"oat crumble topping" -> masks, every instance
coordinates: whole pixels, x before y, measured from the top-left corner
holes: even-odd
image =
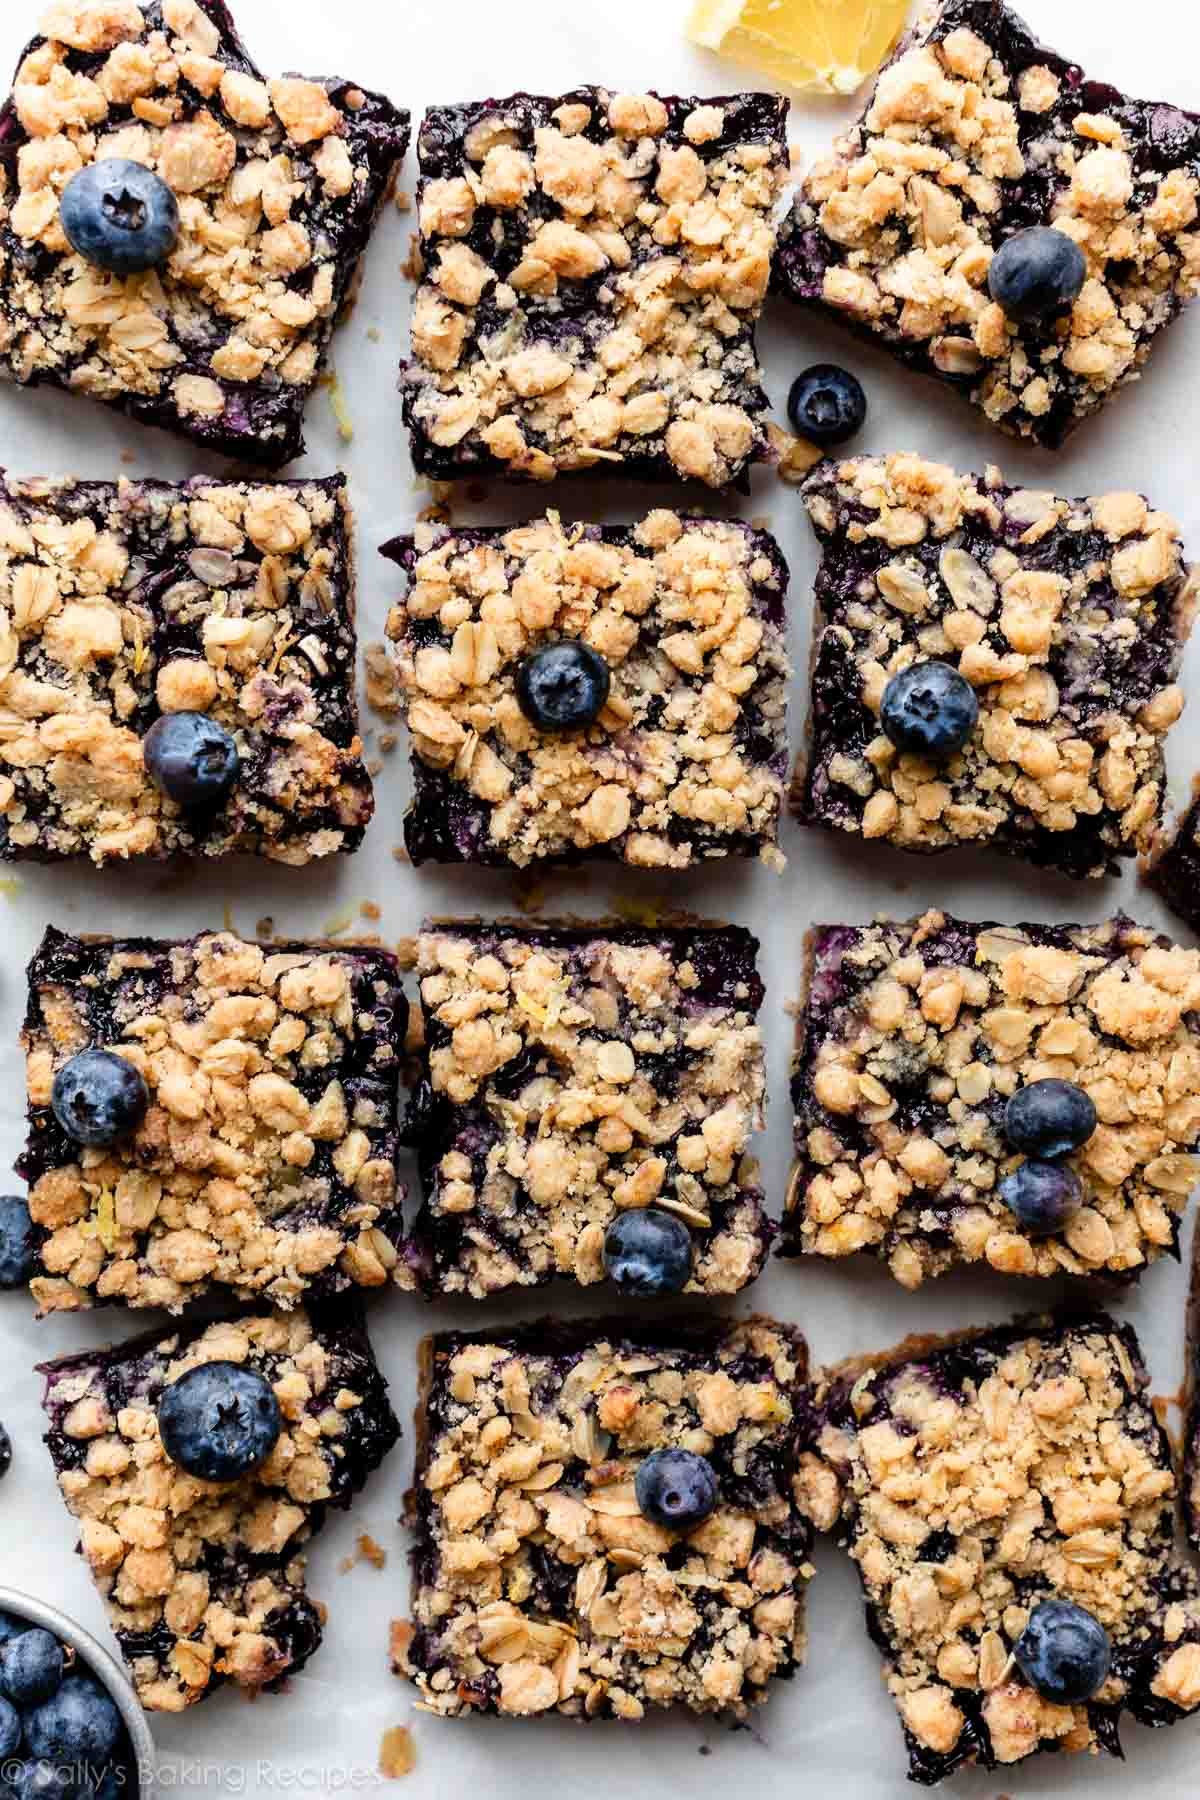
[[[0,375],[23,384],[47,383],[87,395],[245,460],[276,468],[302,452],[302,413],[379,208],[408,142],[408,115],[345,81],[264,80],[247,57],[221,0],[52,0],[20,65],[11,97],[0,116]],[[64,186],[83,166],[115,157],[153,168],[176,194],[182,219],[178,245],[163,268],[125,279],[111,276],[72,251],[61,227],[58,205]]]
[[[916,1338],[881,1356],[858,1358],[826,1374],[818,1387],[819,1454],[802,1453],[799,1479],[819,1527],[837,1527],[859,1570],[872,1637],[884,1652],[887,1685],[902,1719],[913,1780],[930,1785],[965,1762],[1013,1764],[1042,1749],[1121,1753],[1117,1729],[1123,1710],[1148,1724],[1169,1724],[1200,1703],[1200,1614],[1194,1570],[1172,1565],[1176,1484],[1168,1443],[1149,1402],[1147,1378],[1133,1331],[1098,1313],[1076,1321],[1032,1321],[941,1340]],[[1050,1596],[1069,1598],[1098,1617],[1113,1641],[1113,1671],[1088,1705],[1055,1706],[1025,1684],[1009,1657],[1034,1605]]]
[[[672,1212],[692,1229],[696,1258],[686,1293],[733,1293],[745,1287],[761,1270],[770,1235],[750,1137],[764,1123],[765,1083],[756,941],[743,929],[433,923],[418,938],[416,964],[423,1015],[422,1088],[407,1130],[419,1157],[426,1202],[415,1231],[418,1261],[435,1291],[483,1298],[507,1287],[539,1284],[561,1275],[587,1286],[605,1280],[602,1252],[606,1228],[620,1210],[650,1206]]]
[[[926,7],[879,78],[862,119],[809,171],[781,235],[775,280],[790,297],[829,310],[915,368],[954,385],[999,427],[1054,449],[1121,386],[1137,379],[1158,334],[1200,290],[1200,118],[1170,105],[1129,100],[1036,42],[1018,16],[997,0],[949,0]],[[988,294],[988,270],[995,250],[1014,233],[1037,224],[1068,235],[1085,254],[1088,277],[1071,311],[1060,320],[1024,325],[1009,319]]]
[[[760,1317],[738,1324],[628,1335],[622,1326],[540,1324],[494,1337],[445,1334],[426,1345],[416,1485],[408,1506],[415,1531],[413,1621],[393,1627],[394,1665],[417,1684],[425,1707],[444,1716],[488,1711],[510,1717],[557,1712],[580,1719],[641,1719],[650,1708],[673,1705],[745,1718],[774,1677],[792,1674],[804,1655],[804,1590],[810,1574],[811,1527],[790,1477],[808,1425],[806,1347],[797,1330]],[[722,1501],[706,1522],[682,1538],[642,1517],[633,1491],[637,1466],[651,1450],[678,1445],[708,1457],[718,1475]]]
[[[270,484],[217,482],[20,480],[0,474],[0,860],[48,860],[85,855],[96,861],[252,852],[295,865],[359,847],[374,807],[371,782],[362,760],[355,688],[355,577],[351,515],[344,479]],[[206,713],[233,735],[242,769],[228,801],[213,815],[186,814],[155,785],[144,766],[142,739],[161,714],[180,711]]]
[[[50,927],[29,969],[29,1002],[21,1042],[26,1054],[30,1130],[19,1171],[30,1182],[29,1205],[41,1239],[32,1291],[43,1313],[108,1303],[175,1310],[209,1290],[291,1307],[306,1291],[319,1295],[412,1280],[398,1267],[404,1193],[397,1183],[398,1079],[408,1014],[395,959],[383,951],[350,945],[251,944],[225,932],[182,942],[72,938]],[[70,1057],[93,1045],[115,1050],[138,1068],[149,1086],[151,1105],[132,1139],[109,1148],[83,1148],[64,1135],[49,1106],[54,1074]]]
[[[1184,562],[1177,523],[1133,491],[1069,500],[1044,491],[1008,488],[995,468],[974,476],[904,453],[821,464],[801,490],[824,554],[817,580],[809,753],[796,774],[795,803],[802,821],[887,841],[902,849],[927,853],[975,842],[1081,877],[1116,873],[1117,860],[1148,847],[1162,811],[1165,787],[1164,740],[1184,708],[1179,666],[1196,607],[1198,579]],[[884,689],[892,676],[926,657],[950,663],[974,686],[980,721],[961,752],[944,764],[895,748],[877,723]]]
[[[511,530],[432,527],[383,547],[409,576],[409,591],[388,615],[399,697],[414,752],[415,796],[405,835],[413,860],[487,862],[517,866],[598,856],[650,868],[680,868],[723,855],[756,855],[773,867],[783,866],[776,839],[786,772],[786,565],[773,537],[740,523],[687,518],[659,509],[633,527],[564,526],[555,514]],[[563,734],[541,732],[520,707],[515,683],[522,661],[544,643],[578,638],[604,659],[612,673],[609,701],[589,731]],[[376,677],[376,704],[389,697]]]
[[[864,1250],[886,1260],[894,1278],[910,1288],[958,1263],[983,1262],[1003,1274],[1132,1278],[1164,1254],[1176,1254],[1182,1215],[1200,1172],[1200,951],[1183,949],[1122,917],[1098,926],[970,925],[931,912],[908,924],[816,928],[809,941],[809,981],[792,1078],[798,1162],[788,1197],[787,1249],[836,1258]],[[1002,1128],[1005,1103],[1018,1088],[1045,1078],[1066,1079],[1086,1091],[1099,1113],[1097,1131],[1070,1160],[1084,1186],[1086,1203],[1060,1234],[1027,1236],[996,1192],[1003,1177],[1024,1160],[1007,1145]]]
[[[345,1508],[400,1435],[368,1339],[353,1316],[343,1312],[315,1317],[267,1313],[135,1341],[103,1353],[88,1352],[43,1365],[49,1446],[64,1501],[81,1526],[79,1548],[101,1593],[141,1703],[150,1711],[181,1712],[229,1680],[250,1691],[273,1686],[300,1669],[321,1643],[321,1613],[305,1592],[305,1544],[321,1527],[330,1507]],[[196,1366],[224,1360],[251,1367],[270,1381],[283,1414],[284,1429],[265,1464],[233,1483],[212,1483],[192,1476],[168,1459],[159,1432],[156,1407],[163,1388]]]
[[[441,479],[488,471],[541,482],[581,469],[727,486],[769,455],[754,329],[768,285],[776,234],[774,211],[788,174],[784,100],[767,94],[732,95],[706,102],[584,87],[560,99],[521,94],[427,113],[419,139],[422,178],[418,193],[420,284],[415,301],[411,360],[404,374],[405,410],[418,471]]]

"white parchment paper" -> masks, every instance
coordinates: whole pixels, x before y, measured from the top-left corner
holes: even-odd
[[[440,1326],[590,1310],[573,1291],[480,1308],[430,1308],[397,1292],[373,1305],[372,1334],[407,1433],[350,1515],[334,1517],[311,1553],[310,1591],[330,1609],[325,1645],[287,1693],[250,1703],[226,1690],[182,1718],[154,1720],[165,1786],[212,1793],[373,1791],[383,1730],[410,1724],[418,1760],[399,1790],[410,1800],[476,1795],[513,1800],[550,1785],[573,1800],[825,1796],[880,1800],[905,1791],[902,1739],[864,1631],[853,1569],[825,1545],[811,1593],[809,1668],[772,1698],[748,1734],[683,1719],[583,1728],[561,1720],[444,1722],[418,1714],[386,1663],[388,1621],[407,1612],[406,1534],[397,1522],[410,1476],[415,1353],[421,1334]],[[682,34],[688,0],[337,0],[233,0],[247,46],[264,71],[348,75],[412,109],[519,89],[557,93],[585,81],[705,95],[755,84],[743,72],[687,47]],[[361,926],[393,944],[427,913],[512,912],[516,883],[500,872],[413,870],[393,859],[409,788],[403,746],[384,760],[376,820],[358,857],[304,871],[243,864],[193,873],[31,869],[0,888],[0,1162],[8,1166],[22,1142],[23,1073],[15,1041],[24,1002],[23,966],[48,921],[73,930],[186,934],[231,923],[249,935],[264,916],[288,936],[321,935],[370,902],[382,916]],[[600,915],[622,899],[666,900],[751,926],[763,940],[772,1113],[762,1152],[775,1211],[780,1207],[791,1149],[786,1077],[803,933],[812,922],[947,907],[970,919],[1098,920],[1118,907],[1171,930],[1163,909],[1134,879],[1077,885],[967,851],[926,863],[877,846],[854,847],[787,825],[785,876],[726,864],[666,885],[622,874],[550,878],[544,907]],[[780,423],[789,382],[807,364],[831,357],[858,370],[872,410],[858,449],[910,449],[972,468],[994,460],[1016,481],[1074,495],[1137,486],[1182,520],[1194,556],[1200,556],[1195,414],[1200,400],[1200,309],[1172,329],[1143,380],[1057,459],[1007,443],[954,399],[780,302],[772,302],[760,342]],[[353,441],[344,441],[326,392],[309,409],[309,457],[291,473],[349,472],[359,519],[361,643],[379,638],[397,577],[376,546],[411,525],[430,495],[413,481],[396,388],[411,292],[401,270],[414,220],[389,207],[371,248],[362,292],[333,352]],[[15,1462],[0,1491],[0,1579],[59,1603],[105,1639],[108,1631],[45,1455],[34,1361],[144,1329],[150,1320],[111,1312],[37,1322],[20,1293],[0,1303],[0,1416],[15,1441]],[[802,1324],[818,1360],[885,1345],[910,1332],[980,1324],[1051,1300],[1045,1285],[997,1278],[949,1279],[908,1295],[876,1265],[776,1264],[734,1311],[756,1306]],[[1200,16],[1182,0],[1025,0],[1032,22],[1049,43],[1130,92],[1200,108]],[[183,476],[222,465],[81,400],[0,388],[0,462],[19,473]],[[1200,1718],[1157,1735],[1126,1726],[1127,1762],[1046,1756],[1015,1770],[958,1777],[954,1787],[972,1800],[1056,1794],[1163,1797],[1196,1791]],[[484,505],[455,509],[461,522],[510,522],[552,503],[566,519],[624,521],[672,497],[615,483],[490,492]],[[1157,1394],[1175,1394],[1180,1383],[1185,1273],[1160,1264],[1119,1308],[1141,1332]],[[793,493],[761,473],[739,510],[775,530],[792,565],[792,651],[797,670],[807,665],[814,544]],[[791,136],[811,158],[853,114],[853,105],[816,101],[794,108]],[[7,71],[37,24],[38,0],[0,0],[0,69]],[[1200,699],[1194,698],[1170,751],[1177,800],[1200,765]],[[363,1531],[387,1549],[387,1568],[340,1568]],[[807,699],[798,678],[793,689],[792,740],[799,740]],[[374,755],[384,723],[364,714]],[[416,187],[412,155],[399,185]]]

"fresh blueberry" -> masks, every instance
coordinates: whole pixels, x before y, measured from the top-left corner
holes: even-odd
[[[635,1477],[635,1494],[642,1514],[656,1524],[674,1530],[689,1531],[700,1525],[713,1512],[719,1497],[718,1481],[712,1466],[704,1456],[682,1449],[669,1448],[652,1452],[640,1464]]]
[[[13,1456],[13,1449],[10,1435],[4,1426],[0,1424],[0,1478],[6,1475],[11,1467]]]
[[[1090,1097],[1073,1082],[1048,1077],[1020,1088],[1009,1100],[1004,1113],[1003,1128],[1006,1139],[1014,1149],[1034,1158],[1055,1158],[1067,1155],[1083,1146],[1095,1131],[1098,1121],[1096,1109]]]
[[[73,1673],[67,1675],[54,1695],[25,1714],[25,1735],[27,1745],[34,1757],[50,1759],[61,1764],[101,1763],[110,1758],[121,1735],[121,1718],[116,1706],[108,1694],[89,1675]]]
[[[949,759],[970,739],[979,715],[978,700],[970,683],[951,665],[937,660],[926,660],[915,663],[891,678],[883,691],[879,720],[885,735],[900,749],[936,759]]]
[[[804,371],[792,385],[787,404],[788,416],[794,432],[820,446],[833,446],[843,443],[858,432],[864,424],[867,410],[867,400],[862,385],[853,374],[834,364],[817,364]]]
[[[1013,1647],[1014,1658],[1031,1686],[1047,1701],[1063,1705],[1083,1702],[1094,1696],[1107,1678],[1111,1662],[1111,1643],[1106,1629],[1094,1615],[1075,1603],[1051,1598],[1035,1607],[1025,1628]]]
[[[610,697],[611,677],[608,662],[588,646],[575,640],[552,643],[526,657],[518,667],[515,684],[518,702],[525,716],[539,729],[554,732],[573,732],[591,727]]]
[[[212,811],[224,804],[239,777],[241,758],[231,733],[204,713],[178,712],[161,715],[143,738],[143,757],[148,774],[162,792],[179,806],[187,811]]]
[[[35,1234],[27,1201],[20,1196],[0,1196],[0,1290],[10,1290],[25,1285],[32,1275],[35,1264]]]
[[[231,1482],[259,1467],[272,1452],[283,1425],[278,1401],[269,1383],[259,1373],[233,1363],[221,1361],[198,1365],[164,1389],[158,1407],[158,1422],[163,1445],[169,1457],[195,1477],[216,1482]]]
[[[23,1729],[21,1718],[15,1706],[7,1699],[0,1697],[0,1764],[15,1756],[21,1741]]]
[[[64,1671],[64,1653],[62,1644],[50,1631],[35,1627],[10,1640],[4,1647],[0,1662],[0,1686],[10,1699],[23,1709],[49,1698],[60,1685]]]
[[[1010,236],[993,255],[988,274],[989,294],[1009,318],[1022,323],[1052,318],[1065,312],[1076,300],[1086,279],[1087,267],[1083,252],[1073,239],[1053,227],[1032,227]]]
[[[14,1800],[72,1800],[75,1784],[71,1771],[46,1760],[27,1760],[20,1763],[7,1777],[7,1787]]]
[[[133,1134],[149,1106],[149,1093],[142,1074],[127,1058],[102,1048],[90,1048],[71,1058],[54,1076],[50,1103],[60,1127],[77,1143],[91,1147],[108,1147]]]
[[[17,1618],[6,1612],[0,1612],[0,1646],[29,1629],[27,1621]]]
[[[1031,1235],[1047,1235],[1061,1230],[1082,1208],[1084,1196],[1081,1181],[1069,1164],[1027,1159],[999,1183],[999,1197],[1012,1213],[1022,1230]]]
[[[685,1287],[692,1271],[693,1245],[690,1230],[678,1217],[661,1209],[652,1207],[621,1212],[610,1223],[605,1237],[603,1254],[606,1271],[621,1293],[646,1299],[679,1292]]]
[[[179,234],[179,209],[173,190],[154,172],[140,164],[120,158],[108,158],[86,165],[67,182],[60,199],[60,216],[63,232],[74,249],[89,261],[110,274],[125,277],[162,266],[175,248]]]

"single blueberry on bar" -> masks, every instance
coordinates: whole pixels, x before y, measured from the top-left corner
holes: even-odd
[[[982,1263],[1005,1275],[1098,1277],[1130,1283],[1163,1254],[1177,1255],[1182,1216],[1200,1171],[1200,951],[1184,949],[1120,916],[1100,926],[969,924],[932,911],[907,924],[820,925],[811,934],[792,1085],[797,1162],[788,1197],[783,1254],[841,1257],[864,1251],[877,1257],[910,1289],[956,1265]],[[1040,1112],[1041,1140],[1031,1139],[1013,1119],[1013,1100],[1045,1082],[1067,1089]]]
[[[404,833],[413,862],[465,862],[517,867],[598,859],[661,869],[683,869],[722,856],[756,857],[779,868],[778,826],[787,776],[786,564],[773,536],[738,522],[688,518],[659,509],[632,527],[564,526],[555,515],[507,529],[432,527],[383,547],[409,578],[407,591],[388,616],[400,707],[412,738],[414,793]]]
[[[398,1280],[404,1190],[397,1185],[398,1083],[408,1012],[395,957],[366,946],[280,943],[261,946],[222,932],[184,941],[72,937],[51,927],[29,967],[29,1001],[21,1039],[27,1062],[29,1133],[20,1163],[36,1240],[31,1290],[43,1313],[109,1303],[176,1310],[206,1292],[289,1307],[306,1293],[321,1297]],[[101,1044],[108,1063],[141,1076],[139,1106],[91,1054]]]
[[[359,847],[373,811],[372,784],[362,759],[356,696],[355,572],[351,513],[343,477],[297,482],[20,480],[0,474],[0,860],[52,861],[87,856],[94,862],[255,853],[293,866]]]
[[[1147,882],[1194,932],[1200,932],[1200,778],[1196,778],[1191,805],[1172,829],[1162,829],[1152,847],[1145,875]]]
[[[408,114],[346,80],[262,79],[240,42],[223,0],[52,0],[18,69],[12,95],[0,114],[0,376],[26,386],[44,384],[83,394],[245,462],[276,469],[302,453],[302,416],[379,210],[408,143]]]
[[[1044,1750],[1122,1754],[1119,1729],[1123,1713],[1151,1727],[1171,1724],[1200,1705],[1200,1589],[1176,1552],[1177,1481],[1169,1442],[1155,1415],[1139,1345],[1131,1328],[1097,1311],[1077,1318],[1029,1320],[943,1339],[911,1338],[891,1352],[854,1359],[821,1375],[814,1401],[816,1451],[802,1451],[797,1485],[820,1529],[835,1528],[859,1570],[870,1636],[883,1655],[885,1678],[902,1722],[912,1781],[931,1786],[963,1765],[1008,1766]]]
[[[430,1292],[480,1297],[565,1276],[585,1286],[609,1280],[619,1293],[649,1299],[675,1292],[714,1294],[739,1292],[760,1273],[771,1235],[750,1138],[763,1122],[765,1079],[761,1030],[756,1021],[763,997],[754,937],[736,927],[476,923],[429,922],[416,943],[416,964],[423,1017],[422,1076],[406,1128],[421,1169],[424,1201],[408,1256]]]
[[[1197,582],[1183,558],[1177,524],[1133,491],[1074,500],[1006,485],[997,471],[965,475],[910,453],[823,462],[809,476],[801,492],[823,551],[817,578],[808,745],[795,775],[794,805],[801,822],[927,854],[969,845],[988,847],[1077,878],[1116,874],[1120,859],[1148,848],[1162,815],[1165,793],[1164,742],[1184,706],[1178,671],[1196,608]]]
[[[352,1306],[314,1311],[258,1311],[234,1320],[194,1324],[43,1364],[48,1446],[63,1499],[80,1526],[79,1551],[89,1565],[141,1702],[150,1711],[180,1712],[230,1681],[251,1692],[275,1687],[303,1667],[322,1641],[322,1611],[305,1592],[306,1543],[320,1530],[330,1509],[346,1509],[401,1435],[365,1330]],[[161,1422],[177,1391],[196,1383],[196,1371],[232,1368],[243,1385],[266,1387],[276,1405],[277,1427],[269,1456],[228,1479],[200,1478],[167,1449]]]
[[[581,87],[559,98],[524,94],[429,110],[420,131],[419,241],[423,276],[414,305],[411,360],[403,373],[404,406],[417,472],[443,481],[489,474],[544,482],[572,472],[614,473],[637,481],[694,479],[713,488],[744,487],[749,466],[769,459],[766,397],[753,334],[769,282],[776,235],[774,211],[787,175],[786,101],[763,92],[694,100]]]
[[[957,389],[995,425],[1056,450],[1077,426],[1141,373],[1158,336],[1200,289],[1200,117],[1169,104],[1133,100],[1040,44],[1003,0],[948,0],[925,6],[879,77],[861,119],[810,169],[780,233],[774,285],[789,298],[834,315],[912,368]]]
[[[424,1708],[445,1716],[558,1714],[580,1720],[641,1720],[657,1708],[675,1707],[745,1722],[775,1680],[792,1677],[803,1660],[812,1527],[792,1484],[797,1460],[811,1452],[807,1349],[796,1328],[752,1317],[739,1323],[639,1328],[612,1321],[538,1324],[486,1334],[441,1333],[423,1347],[416,1478],[407,1509],[415,1537],[412,1618],[392,1625],[393,1666],[417,1685]]]

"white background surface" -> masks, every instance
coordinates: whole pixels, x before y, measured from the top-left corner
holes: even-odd
[[[421,1334],[439,1326],[590,1309],[572,1290],[549,1290],[517,1304],[433,1309],[396,1291],[373,1305],[371,1331],[407,1433],[350,1515],[335,1515],[311,1553],[310,1591],[330,1609],[325,1645],[285,1694],[249,1702],[227,1689],[183,1718],[153,1720],[170,1787],[219,1793],[371,1790],[382,1731],[401,1722],[413,1726],[418,1763],[399,1791],[408,1800],[470,1794],[513,1800],[548,1782],[578,1800],[816,1794],[879,1800],[905,1792],[902,1739],[864,1631],[853,1569],[822,1544],[811,1594],[809,1667],[759,1711],[750,1734],[683,1719],[583,1728],[563,1720],[442,1722],[413,1712],[410,1690],[387,1673],[387,1621],[408,1611],[407,1541],[397,1520],[411,1469],[414,1352]],[[234,0],[249,52],[267,73],[340,74],[385,91],[419,117],[424,106],[519,90],[558,92],[582,82],[703,94],[754,85],[753,77],[685,45],[683,0]],[[243,864],[195,873],[30,869],[0,890],[0,1164],[9,1165],[22,1140],[23,1075],[15,1041],[24,1002],[22,967],[48,921],[76,930],[189,934],[231,921],[247,935],[265,914],[288,936],[321,935],[335,919],[374,901],[386,944],[414,930],[424,912],[512,912],[516,884],[501,872],[411,870],[392,859],[409,790],[402,746],[378,778],[378,816],[358,857],[306,871]],[[1122,904],[1138,919],[1172,928],[1160,906],[1129,874],[1121,882],[1073,884],[969,851],[926,862],[874,845],[855,848],[787,824],[787,874],[721,864],[672,885],[670,901],[749,925],[762,935],[772,1111],[763,1151],[772,1210],[779,1211],[791,1152],[786,1072],[803,933],[812,922],[946,906],[968,918],[1098,920]],[[1009,444],[955,399],[780,302],[772,302],[760,343],[779,422],[791,378],[811,362],[832,357],[858,370],[872,410],[858,449],[911,449],[973,468],[995,460],[1012,479],[1074,495],[1137,486],[1181,519],[1194,556],[1200,556],[1200,507],[1195,448],[1200,307],[1161,343],[1147,376],[1057,459]],[[405,344],[410,288],[400,273],[414,219],[389,208],[369,253],[364,289],[334,348],[355,440],[341,442],[326,392],[309,409],[310,456],[290,473],[348,471],[359,516],[360,642],[377,640],[397,579],[375,548],[411,524],[430,496],[413,482],[394,377]],[[72,1548],[76,1529],[59,1503],[44,1447],[35,1361],[146,1327],[149,1318],[109,1312],[35,1323],[26,1296],[0,1296],[0,1415],[15,1441],[15,1463],[0,1492],[0,1579],[60,1604],[109,1642],[100,1601]],[[777,1263],[734,1311],[758,1307],[802,1324],[817,1360],[886,1345],[908,1332],[980,1324],[1051,1300],[1045,1283],[952,1277],[908,1295],[876,1264]],[[1032,23],[1050,44],[1132,93],[1200,108],[1200,21],[1184,0],[1025,0]],[[17,473],[183,476],[222,465],[81,400],[0,388],[0,461]],[[1128,1762],[1044,1756],[1017,1769],[959,1776],[953,1787],[971,1800],[1058,1794],[1163,1797],[1195,1791],[1200,1716],[1166,1734],[1125,1726]],[[1185,1272],[1161,1263],[1117,1309],[1141,1331],[1156,1394],[1176,1393],[1181,1373]],[[815,547],[793,493],[761,473],[742,515],[767,520],[792,563],[792,648],[796,668],[806,667]],[[666,898],[654,879],[619,874],[550,878],[543,906],[599,915],[623,897]],[[673,496],[563,483],[548,496],[566,519],[625,520]],[[791,139],[815,156],[855,107],[814,101],[793,109]],[[1194,698],[1170,748],[1174,796],[1181,801],[1200,762],[1200,699]],[[0,0],[0,70],[6,71],[36,27],[39,0]],[[514,520],[545,505],[545,490],[498,490],[458,520]],[[388,1550],[387,1569],[338,1568],[364,1530]],[[793,684],[792,742],[799,742],[806,695]],[[1191,685],[1200,685],[1200,644],[1190,658]],[[399,185],[416,187],[411,152]]]

